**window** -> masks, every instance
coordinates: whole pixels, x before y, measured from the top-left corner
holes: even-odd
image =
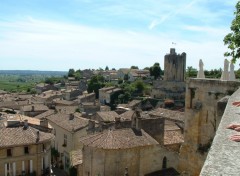
[[[24,154],[29,154],[29,148],[30,147],[26,146],[24,148]]]
[[[67,136],[68,135],[64,134],[64,144],[62,145],[67,146]]]
[[[12,149],[7,149],[7,156],[10,157],[12,156]]]
[[[45,146],[46,145],[42,144],[42,151],[45,152],[46,151]]]

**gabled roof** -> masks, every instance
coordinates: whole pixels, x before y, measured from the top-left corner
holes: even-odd
[[[82,153],[82,149],[78,149],[80,150],[75,150],[70,152],[70,156],[71,166],[76,166],[82,164],[83,160],[82,161],[83,158]]]
[[[39,140],[37,140],[37,134],[38,130],[29,126],[27,129],[22,128],[24,127],[8,128],[1,128],[0,131],[0,148],[4,147],[8,147],[24,145],[29,145],[38,143],[42,143],[46,141],[51,140],[54,138],[54,135],[50,133],[46,133],[39,131]]]
[[[85,118],[80,117],[76,117],[76,115],[74,115],[74,118],[71,118],[69,114],[58,113],[47,117],[46,117],[50,122],[54,123],[60,127],[70,132],[75,132],[87,126],[88,126],[88,122],[89,120]]]
[[[105,112],[97,112],[97,115],[104,121],[115,121],[115,117],[116,117],[120,116],[114,111],[107,111]]]
[[[49,109],[46,105],[40,104],[35,104],[33,105],[27,105],[22,107],[22,109],[24,112],[28,112],[33,110],[34,107],[34,111],[48,111]]]
[[[80,143],[81,142],[86,146],[105,149],[122,149],[140,147],[160,144],[158,142],[143,130],[137,131],[134,129],[129,128],[127,129],[113,130],[109,130],[104,132],[95,134],[93,135],[89,135],[80,139]]]
[[[183,122],[184,120],[184,115],[185,113],[183,112],[170,110],[161,108],[158,108],[150,112],[149,113],[150,116],[155,116],[157,118],[164,118],[170,120],[177,120],[175,121]]]
[[[135,111],[131,110],[127,111],[119,115],[119,116],[123,122],[124,121],[126,120],[131,121],[132,119],[132,117]]]

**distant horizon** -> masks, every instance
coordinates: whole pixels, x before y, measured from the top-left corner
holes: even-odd
[[[235,7],[237,0],[228,1],[222,0],[215,1],[201,0],[177,0],[141,1],[135,2],[124,0],[121,1],[103,0],[99,2],[92,0],[70,0],[58,1],[54,0],[50,1],[46,0],[38,1],[20,0],[1,1],[0,12],[0,54],[1,62],[0,69],[5,70],[68,70],[69,68],[80,69],[90,68],[93,69],[104,68],[107,66],[111,69],[127,68],[135,65],[141,68],[152,66],[156,62],[160,63],[161,68],[164,69],[164,55],[170,51],[170,48],[176,48],[176,52],[180,54],[184,51],[187,55],[187,65],[198,69],[199,59],[203,60],[205,70],[223,68],[225,58],[224,53],[227,49],[223,42],[223,38],[230,32],[230,26],[234,16]],[[239,68],[239,61],[235,64],[235,69]]]

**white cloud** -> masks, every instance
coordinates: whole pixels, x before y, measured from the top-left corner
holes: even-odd
[[[187,52],[187,65],[191,65],[196,68],[198,64],[198,59],[203,58],[206,68],[217,68],[221,66],[221,62],[215,62],[223,59],[223,53],[225,49],[222,43],[222,39],[217,40],[210,38],[206,41],[196,42],[187,41],[180,36],[174,37],[167,33],[151,34],[147,34],[142,32],[138,32],[122,30],[112,30],[72,24],[49,21],[38,20],[31,18],[27,20],[14,22],[0,22],[0,29],[7,29],[2,32],[2,40],[0,40],[0,55],[2,59],[6,59],[2,63],[0,69],[6,69],[5,67],[15,68],[15,69],[31,67],[27,69],[58,70],[66,70],[69,68],[103,68],[107,65],[111,68],[129,67],[132,65],[137,65],[141,68],[151,65],[156,62],[159,62],[163,68],[163,63],[164,55],[169,52],[169,47],[176,47],[178,53],[183,52]],[[203,31],[207,30],[213,32],[208,28],[200,28],[192,26],[184,26],[189,30]],[[28,61],[22,60],[21,64],[16,60],[28,58]],[[176,46],[172,46],[172,41],[177,42]],[[31,58],[32,62],[28,63]],[[17,65],[13,64],[17,61]]]

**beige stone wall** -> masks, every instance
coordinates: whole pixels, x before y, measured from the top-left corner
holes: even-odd
[[[82,148],[82,142],[81,144],[79,138],[87,135],[87,127],[85,127],[80,130],[75,132],[71,132],[49,121],[53,128],[53,132],[55,135],[55,139],[52,143],[52,147],[54,147],[60,153],[60,157],[59,160],[62,161],[64,167],[67,172],[68,170],[68,168],[66,168],[65,163],[65,159],[68,159],[69,161],[69,155],[71,151],[77,149]],[[64,134],[67,135],[67,145],[65,146],[63,146],[64,142]]]
[[[184,139],[184,143],[180,150],[180,155],[179,170],[182,172],[187,172],[191,175],[199,175],[201,169],[206,158],[207,154],[207,150],[211,144],[211,141],[215,135],[218,125],[221,119],[217,115],[217,102],[223,97],[233,92],[237,89],[240,84],[240,82],[225,81],[205,79],[190,79],[187,85],[186,93],[185,106],[185,122]],[[206,150],[204,153],[204,148]]]
[[[89,147],[84,147],[83,152],[83,173],[78,174],[86,176],[89,174],[90,176],[101,175],[124,175],[125,168],[128,168],[129,175],[134,176],[142,176],[149,173],[162,169],[162,162],[164,157],[168,158],[167,159],[167,167],[172,167],[176,168],[178,164],[178,153],[170,151],[159,145],[154,146],[138,147],[137,148],[129,149],[107,150],[97,149]]]
[[[185,82],[167,81],[161,80],[157,80],[153,82],[153,86],[152,90],[151,95],[153,98],[167,99],[168,98],[176,100],[184,100],[185,98],[185,90],[186,84]]]
[[[1,148],[0,151],[0,176],[4,176],[5,174],[5,164],[8,163],[15,163],[16,165],[16,175],[21,175],[22,173],[22,162],[23,160],[25,164],[25,168],[26,170],[28,166],[30,170],[30,160],[32,160],[33,166],[32,164],[33,171],[35,171],[37,175],[41,175],[42,167],[42,158],[47,157],[48,159],[48,167],[50,167],[51,159],[51,147],[50,142],[45,142],[47,143],[44,143],[46,149],[44,152],[42,149],[42,144],[29,145],[29,154],[24,154],[24,147],[26,146],[22,146],[12,147],[12,157],[7,157],[7,148]]]

